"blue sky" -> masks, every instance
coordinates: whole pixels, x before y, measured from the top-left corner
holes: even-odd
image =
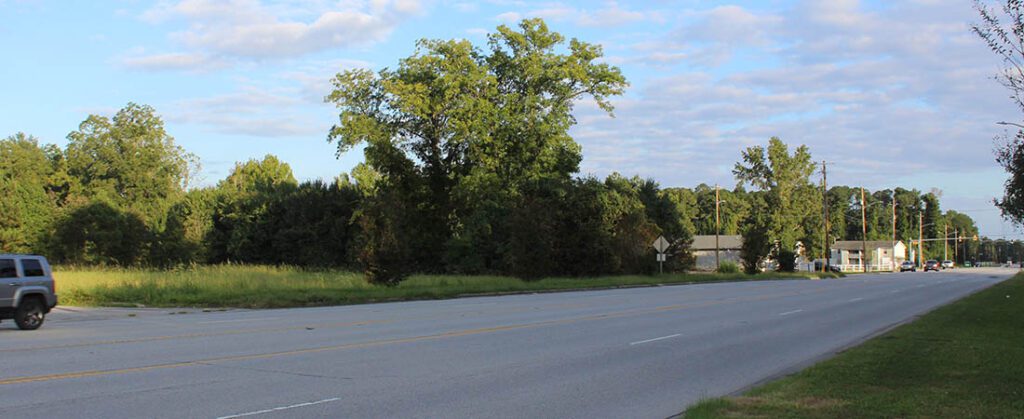
[[[578,126],[571,132],[584,149],[583,173],[603,176],[613,171],[657,179],[663,186],[735,185],[730,171],[743,149],[777,135],[790,144],[808,144],[816,160],[828,160],[830,184],[864,185],[874,190],[899,186],[942,191],[944,208],[965,211],[977,220],[984,235],[1021,237],[1021,233],[1002,221],[991,204],[1006,177],[993,160],[993,138],[1004,131],[994,122],[1021,119],[1001,86],[991,79],[1001,64],[968,29],[976,15],[968,0],[826,1],[557,1],[366,0],[362,1],[235,0],[85,1],[0,0],[0,50],[5,58],[0,67],[0,137],[22,131],[59,146],[88,114],[110,115],[130,101],[155,106],[178,143],[202,159],[201,184],[214,184],[237,162],[273,153],[289,163],[299,179],[332,178],[362,160],[358,151],[338,157],[325,136],[337,113],[321,99],[329,92],[329,78],[343,68],[395,66],[400,58],[408,56],[418,38],[466,38],[481,45],[497,25],[528,17],[543,17],[555,31],[605,46],[606,61],[619,66],[632,84],[625,96],[614,99],[616,118],[608,118],[586,100],[577,105]]]

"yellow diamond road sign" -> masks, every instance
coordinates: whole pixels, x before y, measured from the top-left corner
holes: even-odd
[[[652,244],[655,249],[660,253],[664,253],[668,249],[670,245],[668,241],[662,236],[659,236],[657,240]]]

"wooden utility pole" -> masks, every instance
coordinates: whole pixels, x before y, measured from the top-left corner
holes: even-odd
[[[955,229],[954,251],[954,261],[955,265],[959,265],[958,251],[959,247],[959,229]]]
[[[865,194],[864,189],[865,188],[861,187],[861,197],[862,219],[862,247],[861,260],[862,272],[867,272],[866,255],[867,257],[866,234],[866,215]]]
[[[715,241],[716,247],[715,251],[716,263],[716,271],[720,268],[719,249],[720,220],[719,211],[719,206],[720,202],[719,197],[719,187],[716,183],[715,190],[715,214],[716,218]]]
[[[830,264],[829,239],[829,207],[827,191],[827,163],[823,159],[822,164],[822,172],[823,176],[822,183],[823,205],[824,216],[823,227],[823,250],[825,263],[822,267],[822,272],[828,272]]]
[[[944,256],[943,261],[948,260],[948,224],[944,223],[944,235],[943,239],[944,245]]]
[[[896,270],[895,258],[896,231],[896,198],[895,191],[894,189],[892,199],[892,244],[891,265],[891,269],[894,273]]]
[[[923,258],[923,212],[919,212],[919,230],[918,253],[918,258],[919,266],[923,266],[924,259]]]

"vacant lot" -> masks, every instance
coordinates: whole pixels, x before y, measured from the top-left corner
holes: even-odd
[[[729,417],[734,418],[770,417],[810,418],[857,417],[984,417],[997,418],[1024,417],[1024,290],[1024,273],[965,299],[935,311],[910,324],[902,326],[884,335],[797,374],[755,389],[742,396],[708,400],[688,410],[684,417],[691,418]]]
[[[191,267],[173,270],[55,268],[61,302],[66,305],[234,307],[263,308],[350,304],[380,301],[451,298],[463,295],[638,286],[731,280],[738,281],[791,278],[805,279],[823,274],[765,274],[753,276],[742,274],[670,274],[655,276],[616,276],[592,278],[549,278],[536,281],[524,281],[516,278],[489,276],[416,275],[394,287],[377,286],[367,283],[360,273],[340,271],[315,271],[286,267],[219,265]]]

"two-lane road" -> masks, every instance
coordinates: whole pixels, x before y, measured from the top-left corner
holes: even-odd
[[[9,321],[0,325],[0,417],[340,417],[667,417],[700,398],[728,394],[828,356],[881,330],[1008,278],[1015,270],[969,269],[948,272],[865,275],[839,280],[749,282],[479,298],[302,309],[203,311],[60,308],[40,331],[20,332]]]

